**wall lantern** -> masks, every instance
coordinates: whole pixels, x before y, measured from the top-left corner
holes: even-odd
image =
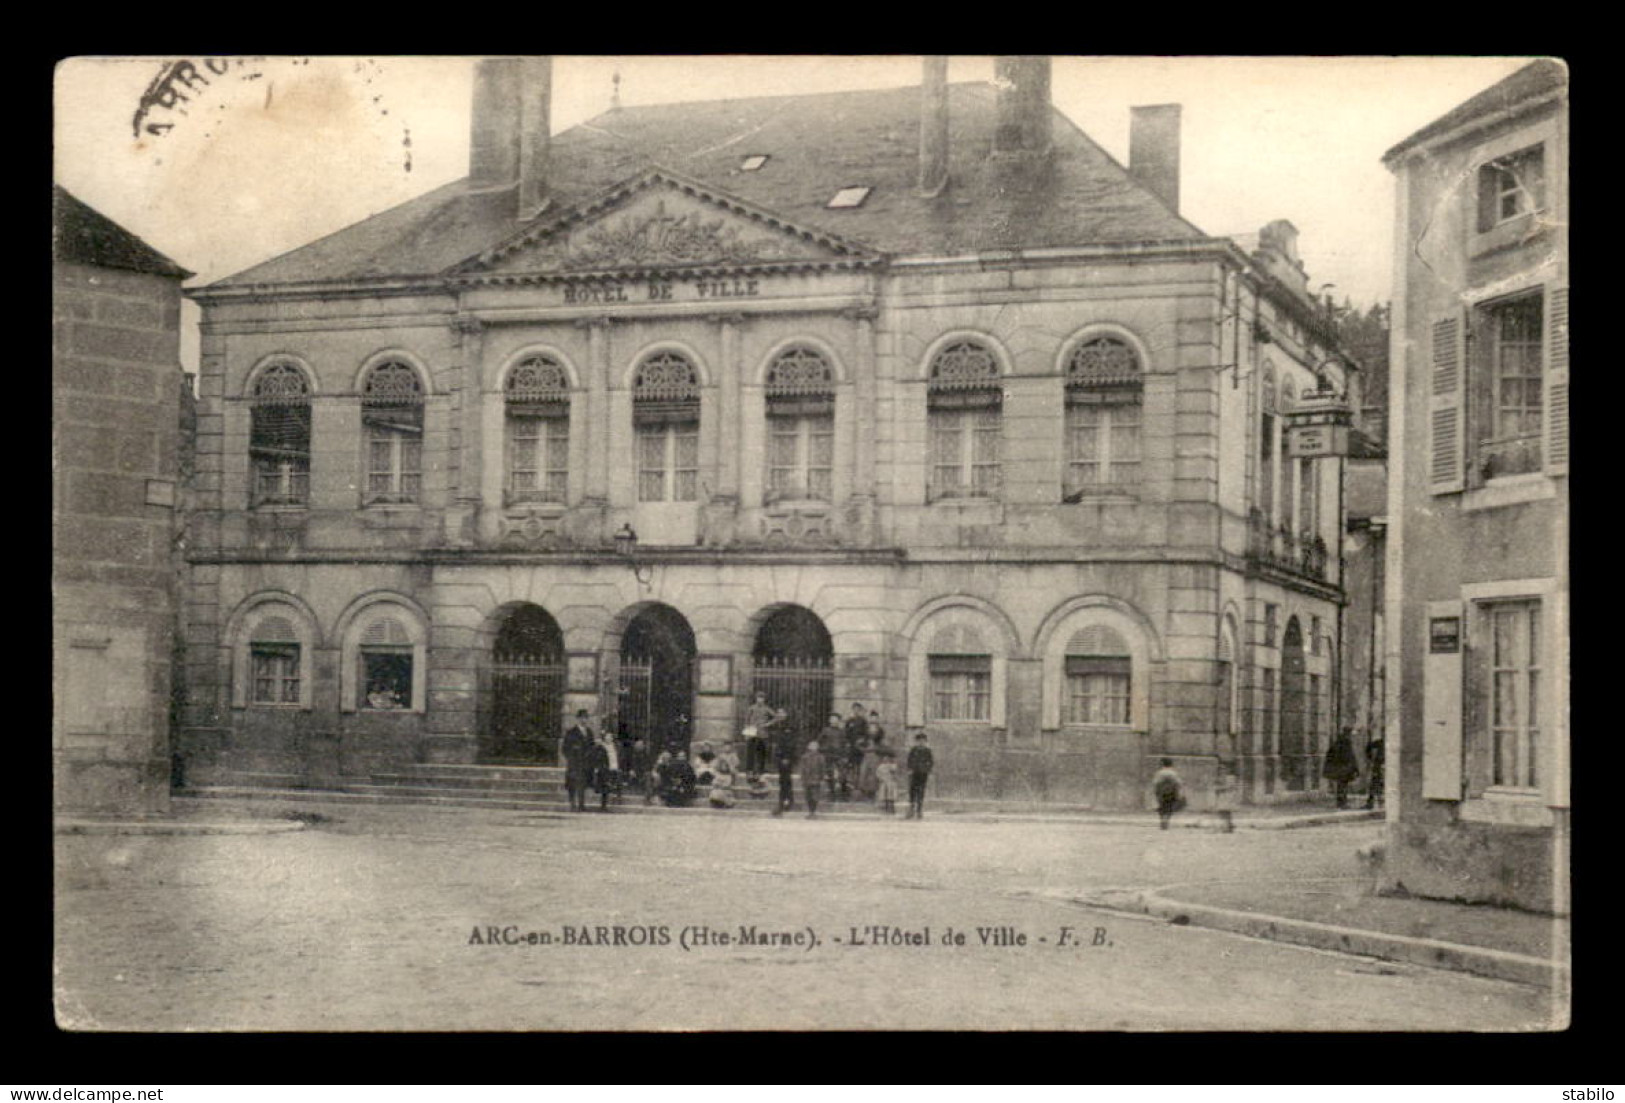
[[[626,523],[613,537],[616,552],[624,558],[641,586],[648,587],[652,579],[652,568],[639,563],[635,556],[638,538],[630,523]]]

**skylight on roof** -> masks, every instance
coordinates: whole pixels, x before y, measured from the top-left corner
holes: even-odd
[[[757,154],[745,157],[740,166],[741,171],[756,171],[762,168],[768,160],[771,155]]]
[[[872,190],[871,186],[852,186],[841,188],[827,204],[827,208],[854,208],[862,205]]]

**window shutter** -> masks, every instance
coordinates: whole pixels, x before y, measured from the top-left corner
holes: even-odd
[[[1435,321],[1432,328],[1429,416],[1429,483],[1432,494],[1458,492],[1464,489],[1465,379],[1464,319],[1458,314]]]
[[[1459,801],[1463,798],[1463,695],[1462,690],[1465,641],[1462,618],[1462,604],[1458,601],[1427,603],[1427,615],[1422,626],[1423,668],[1423,763],[1422,794],[1424,798]],[[1448,650],[1435,644],[1434,622],[1455,617],[1454,645]]]
[[[1569,471],[1569,372],[1568,285],[1558,284],[1547,288],[1545,316],[1547,347],[1545,410],[1545,469],[1549,475],[1566,475]]]

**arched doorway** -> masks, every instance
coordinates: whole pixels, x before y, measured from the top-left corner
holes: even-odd
[[[616,728],[630,738],[646,737],[652,749],[687,749],[693,728],[694,671],[697,648],[693,631],[684,617],[671,606],[655,603],[643,608],[630,622],[621,636]]]
[[[484,762],[552,765],[558,762],[565,684],[563,635],[554,619],[542,607],[526,603],[513,607],[499,625],[492,647],[490,675],[490,702],[481,757]]]
[[[752,694],[763,693],[767,704],[788,714],[784,725],[804,742],[818,732],[833,709],[833,642],[821,619],[803,606],[785,605],[771,612],[758,628],[752,650]]]
[[[1312,772],[1309,762],[1312,752],[1307,739],[1306,708],[1306,664],[1301,626],[1296,616],[1288,620],[1282,639],[1281,678],[1280,751],[1284,784],[1289,791],[1300,791],[1308,787]]]

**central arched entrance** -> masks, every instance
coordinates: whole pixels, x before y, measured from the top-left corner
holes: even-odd
[[[1292,791],[1305,790],[1312,772],[1309,761],[1311,754],[1307,739],[1306,710],[1306,663],[1302,630],[1298,618],[1294,616],[1288,620],[1282,639],[1281,682],[1280,751],[1285,788]]]
[[[804,741],[815,736],[833,710],[833,644],[829,633],[819,617],[804,607],[788,604],[770,612],[757,630],[752,651],[752,694],[762,693],[768,705],[787,712],[786,728]]]
[[[558,750],[563,728],[563,702],[565,687],[563,636],[554,618],[539,606],[523,602],[510,610],[498,626],[492,647],[490,669],[490,704],[481,756],[482,762],[550,765],[558,763]]]
[[[616,725],[620,732],[631,738],[645,738],[653,749],[687,749],[693,730],[694,670],[697,651],[695,636],[685,617],[668,605],[655,603],[642,608],[627,626],[621,637]]]

